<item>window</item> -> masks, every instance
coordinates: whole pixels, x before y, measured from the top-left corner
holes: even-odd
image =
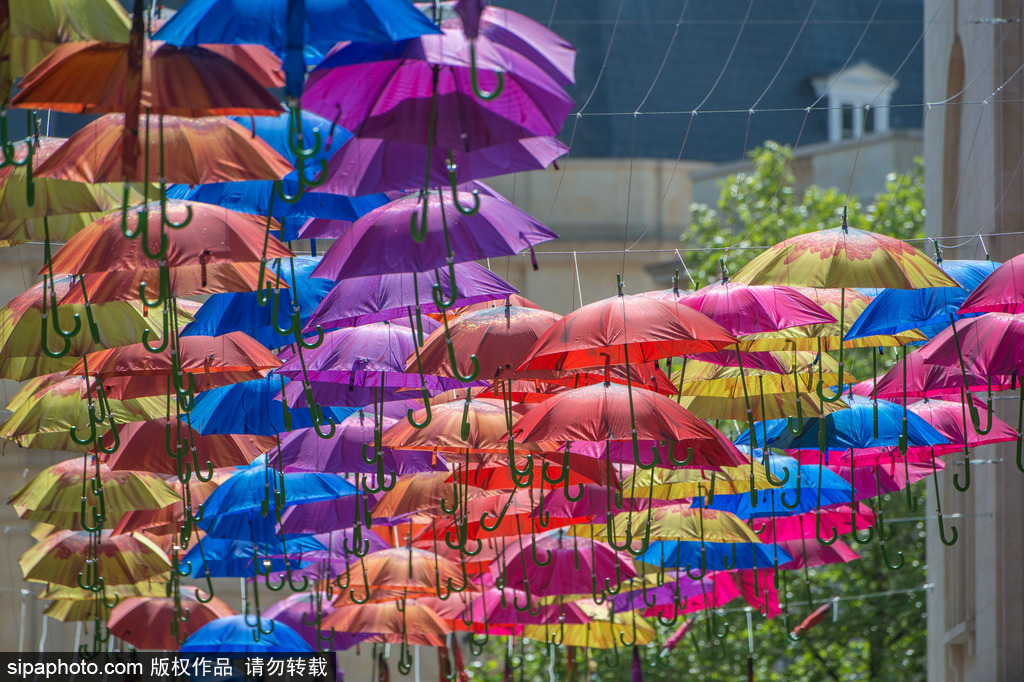
[[[898,82],[890,76],[866,63],[862,63],[838,72],[812,79],[812,84],[818,97],[827,96],[829,114],[828,119],[828,136],[830,142],[837,142],[843,139],[856,139],[865,134],[888,131],[889,127],[889,106],[892,94],[898,86]]]

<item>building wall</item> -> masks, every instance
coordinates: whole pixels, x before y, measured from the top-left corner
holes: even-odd
[[[999,261],[1024,251],[1021,216],[1022,180],[1019,166],[1024,155],[1020,102],[1024,93],[1018,70],[1024,62],[1019,4],[1005,0],[954,1],[926,0],[925,15],[938,17],[926,36],[925,98],[932,102],[949,101],[949,105],[929,108],[925,117],[927,231],[930,236],[947,238],[946,258],[982,258],[986,248]],[[941,474],[943,510],[964,514],[953,521],[959,530],[959,542],[952,548],[943,547],[933,524],[929,526],[927,561],[932,588],[928,597],[928,678],[930,682],[1018,681],[1024,679],[1024,541],[1021,520],[1024,515],[1024,475],[1017,471],[1013,443],[977,449],[971,457],[986,463],[973,467],[971,488],[966,494],[953,491],[951,474]],[[997,415],[1016,425],[1016,396],[1007,395],[997,398]],[[960,235],[984,234],[983,243]],[[949,471],[963,471],[951,456]]]

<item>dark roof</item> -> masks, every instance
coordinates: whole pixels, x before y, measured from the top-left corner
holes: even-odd
[[[825,101],[806,118],[803,109],[816,101],[811,79],[864,61],[899,80],[890,111],[891,128],[920,128],[922,115],[923,85],[923,0],[773,0],[764,3],[741,0],[623,0],[621,17],[615,22],[621,3],[614,0],[496,0],[498,4],[520,11],[549,26],[578,47],[577,84],[571,91],[579,109],[594,91],[581,119],[569,116],[562,137],[572,139],[573,155],[585,157],[677,157],[690,113],[661,115],[653,112],[689,112],[700,106],[687,140],[682,158],[712,161],[734,160],[753,147],[767,139],[800,145],[827,140]],[[668,58],[638,117],[628,115],[642,103],[668,51]],[[749,6],[751,12],[730,61],[729,57]],[[765,110],[750,116],[747,112],[768,87],[756,108]],[[674,44],[672,39],[682,8],[686,8]],[[597,82],[607,52],[607,66]],[[785,65],[768,88],[784,59]],[[600,116],[608,112],[627,115]]]

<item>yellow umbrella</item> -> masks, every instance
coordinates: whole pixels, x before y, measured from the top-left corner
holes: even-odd
[[[80,529],[80,510],[99,504],[95,494],[87,481],[94,476],[94,464],[87,464],[79,457],[56,464],[43,470],[9,498],[8,504],[13,505],[21,518],[47,523],[67,529]],[[147,472],[113,471],[103,463],[99,467],[104,495],[104,525],[111,528],[127,512],[140,509],[160,509],[179,502],[180,498],[159,476]]]
[[[172,568],[167,555],[144,534],[112,535],[104,530],[96,541],[88,532],[62,530],[51,535],[25,552],[19,559],[24,577],[28,581],[54,583],[71,587],[81,585],[82,576],[93,574],[98,578],[97,587],[106,584],[131,584],[166,573]],[[87,561],[94,562],[92,567],[88,566]]]
[[[720,510],[691,508],[688,503],[654,508],[650,509],[650,540],[655,541],[665,540],[700,541],[718,543],[759,543],[760,539],[747,525],[732,513]],[[627,525],[632,524],[633,528],[647,523],[647,514],[639,512],[620,512],[613,517],[611,526],[614,539],[621,540],[628,538],[626,533]],[[605,524],[591,526],[587,525],[572,526],[572,534],[589,536],[592,527],[595,539],[607,542],[609,535],[609,526]]]
[[[603,649],[608,649],[620,646],[645,645],[653,641],[658,634],[649,623],[634,612],[614,613],[593,609],[589,611],[595,614],[589,623],[579,624],[525,625],[522,634],[525,638],[554,643],[564,646],[572,646]],[[574,603],[580,608],[587,612],[587,600],[582,600]]]
[[[626,496],[636,498],[651,497],[655,499],[676,500],[705,495],[711,490],[712,476],[714,476],[714,494],[737,494],[749,492],[750,488],[749,469],[745,467],[723,467],[719,470],[714,472],[698,469],[675,469],[655,468],[648,470],[638,468],[633,475],[623,481],[622,490]],[[776,487],[768,478],[762,464],[755,462],[755,483],[757,491]]]
[[[166,575],[141,581],[135,584],[113,585],[105,585],[106,592],[111,595],[115,592],[120,598],[137,597],[165,597],[167,592]],[[75,586],[74,587],[54,584],[49,584],[38,597],[39,599],[62,600],[80,600],[88,598],[94,594],[91,590],[85,590]]]
[[[59,44],[76,41],[95,40],[110,42],[128,42],[131,24],[128,15],[116,0],[8,0],[10,16],[10,67],[12,75],[16,77],[23,76]]]
[[[45,375],[28,382],[6,407],[14,412],[0,428],[0,437],[14,441],[23,447],[84,451],[92,449],[93,443],[75,443],[69,430],[74,426],[78,440],[88,439],[95,425],[95,436],[100,437],[109,430],[110,421],[120,424],[137,421],[150,421],[164,416],[166,412],[166,396],[158,396],[120,400],[106,399],[110,414],[105,422],[91,421],[88,401],[82,397],[85,393],[85,377],[79,376]],[[94,388],[92,401],[96,401]]]

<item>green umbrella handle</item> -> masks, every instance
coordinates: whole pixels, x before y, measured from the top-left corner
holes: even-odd
[[[470,216],[477,214],[480,210],[481,202],[478,190],[473,189],[471,193],[473,197],[473,206],[466,208],[460,202],[458,196],[457,180],[456,176],[457,166],[454,161],[453,152],[449,150],[447,165],[447,169],[449,177],[450,186],[453,196],[453,202],[458,212],[463,215]]]
[[[504,75],[500,72],[494,72],[497,78],[495,89],[489,92],[481,89],[479,81],[479,77],[475,49],[475,40],[470,40],[470,55],[471,63],[470,67],[472,86],[475,94],[479,99],[486,100],[492,100],[498,97],[502,92],[504,85]]]
[[[941,542],[947,546],[952,546],[957,542],[958,536],[958,532],[956,526],[950,525],[951,538],[947,539],[945,525],[941,508],[940,491],[937,476],[937,466],[934,455],[932,458],[933,470],[933,480],[936,503],[936,510],[937,520]]]

